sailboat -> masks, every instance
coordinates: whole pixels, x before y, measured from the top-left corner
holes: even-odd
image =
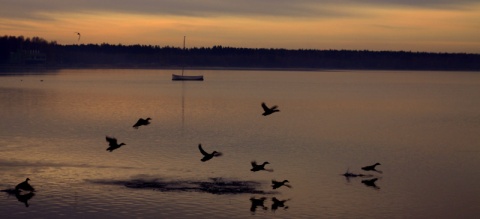
[[[190,76],[184,75],[184,62],[182,65],[182,75],[172,74],[172,80],[175,81],[193,80],[194,81],[202,81],[204,80],[203,75],[196,75]],[[183,48],[184,54],[185,52],[185,39],[186,37],[184,35]]]

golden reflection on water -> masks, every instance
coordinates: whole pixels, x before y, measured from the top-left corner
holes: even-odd
[[[254,214],[261,217],[308,218],[321,216],[339,218],[431,217],[444,218],[459,216],[452,213],[461,211],[460,216],[468,218],[479,212],[472,203],[477,203],[480,195],[476,183],[480,176],[471,172],[479,168],[480,81],[478,74],[465,72],[348,72],[202,71],[207,80],[203,82],[171,82],[169,71],[140,70],[71,70],[49,75],[14,76],[2,77],[0,84],[0,112],[4,117],[0,127],[0,149],[1,189],[10,188],[28,176],[39,191],[29,202],[28,211],[23,204],[9,199],[1,201],[0,212],[14,207],[18,217],[43,212],[40,216],[49,217],[61,215],[119,217],[206,217],[205,209],[219,217],[244,218]],[[211,185],[212,179],[221,179],[228,183],[252,181],[263,194],[250,193],[218,195],[196,190],[185,192],[178,191],[193,185]],[[340,174],[347,172],[364,173],[359,167],[379,162],[382,173],[372,173],[371,177],[346,178]],[[197,146],[200,142],[209,151],[217,150],[225,154],[203,163]],[[249,172],[251,160],[267,161],[274,172]],[[128,144],[110,154],[104,135],[111,135]],[[260,105],[263,101],[270,105],[279,105],[280,112],[263,118]],[[281,188],[271,195],[271,179],[291,181],[292,188]],[[131,127],[139,117],[152,117],[152,123],[137,130]],[[271,210],[274,198],[288,201],[288,209]],[[264,197],[267,210],[261,208],[251,211],[252,201]],[[373,187],[361,182],[372,178],[378,178]],[[175,191],[162,190],[164,184],[175,187]],[[458,204],[451,206],[447,199]]]

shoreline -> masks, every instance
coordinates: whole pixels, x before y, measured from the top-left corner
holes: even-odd
[[[263,71],[444,71],[449,72],[453,71],[470,72],[480,72],[480,70],[470,69],[413,69],[391,68],[307,68],[309,67],[302,68],[294,67],[296,68],[274,67],[231,67],[211,66],[209,67],[185,67],[184,70],[230,70]],[[74,66],[57,66],[35,65],[0,65],[0,74],[8,72],[46,72],[57,71],[67,69],[134,69],[157,70],[181,70],[183,67],[173,66],[134,66],[126,65],[118,66],[106,65]]]

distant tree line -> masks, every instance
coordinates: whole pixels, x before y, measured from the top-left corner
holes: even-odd
[[[54,68],[90,68],[97,67],[120,68],[175,68],[183,66],[193,68],[207,68],[211,67],[228,68],[304,68],[327,69],[362,69],[395,70],[463,70],[480,71],[480,54],[456,53],[440,53],[395,51],[341,50],[326,50],[304,49],[293,50],[281,49],[249,48],[239,48],[219,46],[181,49],[177,47],[144,45],[81,44],[77,45],[61,45],[54,41],[49,42],[39,37],[27,38],[20,36],[2,36],[0,40],[0,67],[39,65]]]

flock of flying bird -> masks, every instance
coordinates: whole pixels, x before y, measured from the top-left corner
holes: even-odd
[[[25,202],[25,205],[28,207],[27,201],[33,196],[35,191],[34,187],[29,184],[29,178],[26,178],[26,180],[18,184],[13,192],[17,197],[19,201]],[[215,157],[221,156],[223,154],[220,152],[214,151],[210,153],[207,152],[203,149],[201,144],[199,144],[198,148],[200,152],[203,156],[201,159],[202,162],[205,162]],[[110,152],[120,148],[122,146],[127,144],[124,143],[118,143],[117,139],[113,137],[106,136],[106,140],[109,146],[106,150]],[[255,160],[251,162],[252,167],[251,172],[264,171],[273,172],[273,169],[266,169],[265,166],[270,163],[266,161],[261,164],[258,164]],[[269,108],[264,102],[261,105],[264,111],[262,114],[263,116],[267,116],[276,112],[279,112],[278,106],[275,105]],[[272,189],[277,189],[283,186],[291,188],[291,185],[287,184],[290,181],[286,180],[280,181],[272,180]],[[140,118],[133,126],[133,128],[137,129],[141,126],[146,126],[150,124],[151,117],[146,119]],[[353,177],[372,177],[372,175],[358,174],[352,173],[348,170],[342,175],[348,178]],[[380,163],[376,163],[369,166],[362,167],[361,169],[365,171],[374,171],[380,173],[383,171],[376,170],[376,166],[380,165]],[[370,186],[379,189],[375,184],[375,181],[379,178],[371,178],[373,179],[361,180],[366,186]],[[252,198],[252,209],[255,203],[258,203],[254,206],[263,206],[263,201],[266,199],[256,199]],[[278,202],[273,202],[278,205],[283,206],[283,202],[276,200]],[[22,191],[30,192],[29,193],[21,195]],[[24,197],[25,201],[20,200]],[[80,34],[78,33],[78,34],[80,38]]]
[[[214,151],[210,153],[204,150],[201,144],[199,143],[198,148],[200,152],[203,156],[201,159],[202,162],[205,162],[212,159],[212,158],[222,156],[222,152]],[[117,149],[126,144],[122,142],[123,143],[118,143],[118,141],[115,137],[106,136],[106,140],[110,146],[106,150],[110,152]],[[261,164],[257,164],[256,160],[251,162],[252,167],[251,172],[264,171],[273,172],[273,169],[265,169],[265,165],[270,163],[266,161]],[[272,114],[279,111],[278,106],[275,105],[269,108],[264,102],[261,105],[264,111],[261,115],[266,116]],[[137,129],[141,126],[146,126],[150,124],[151,117],[146,119],[140,118],[133,126],[133,128]],[[272,180],[272,189],[276,189],[282,186],[285,186],[291,188],[291,185],[285,184],[290,182],[287,180],[280,181]]]

